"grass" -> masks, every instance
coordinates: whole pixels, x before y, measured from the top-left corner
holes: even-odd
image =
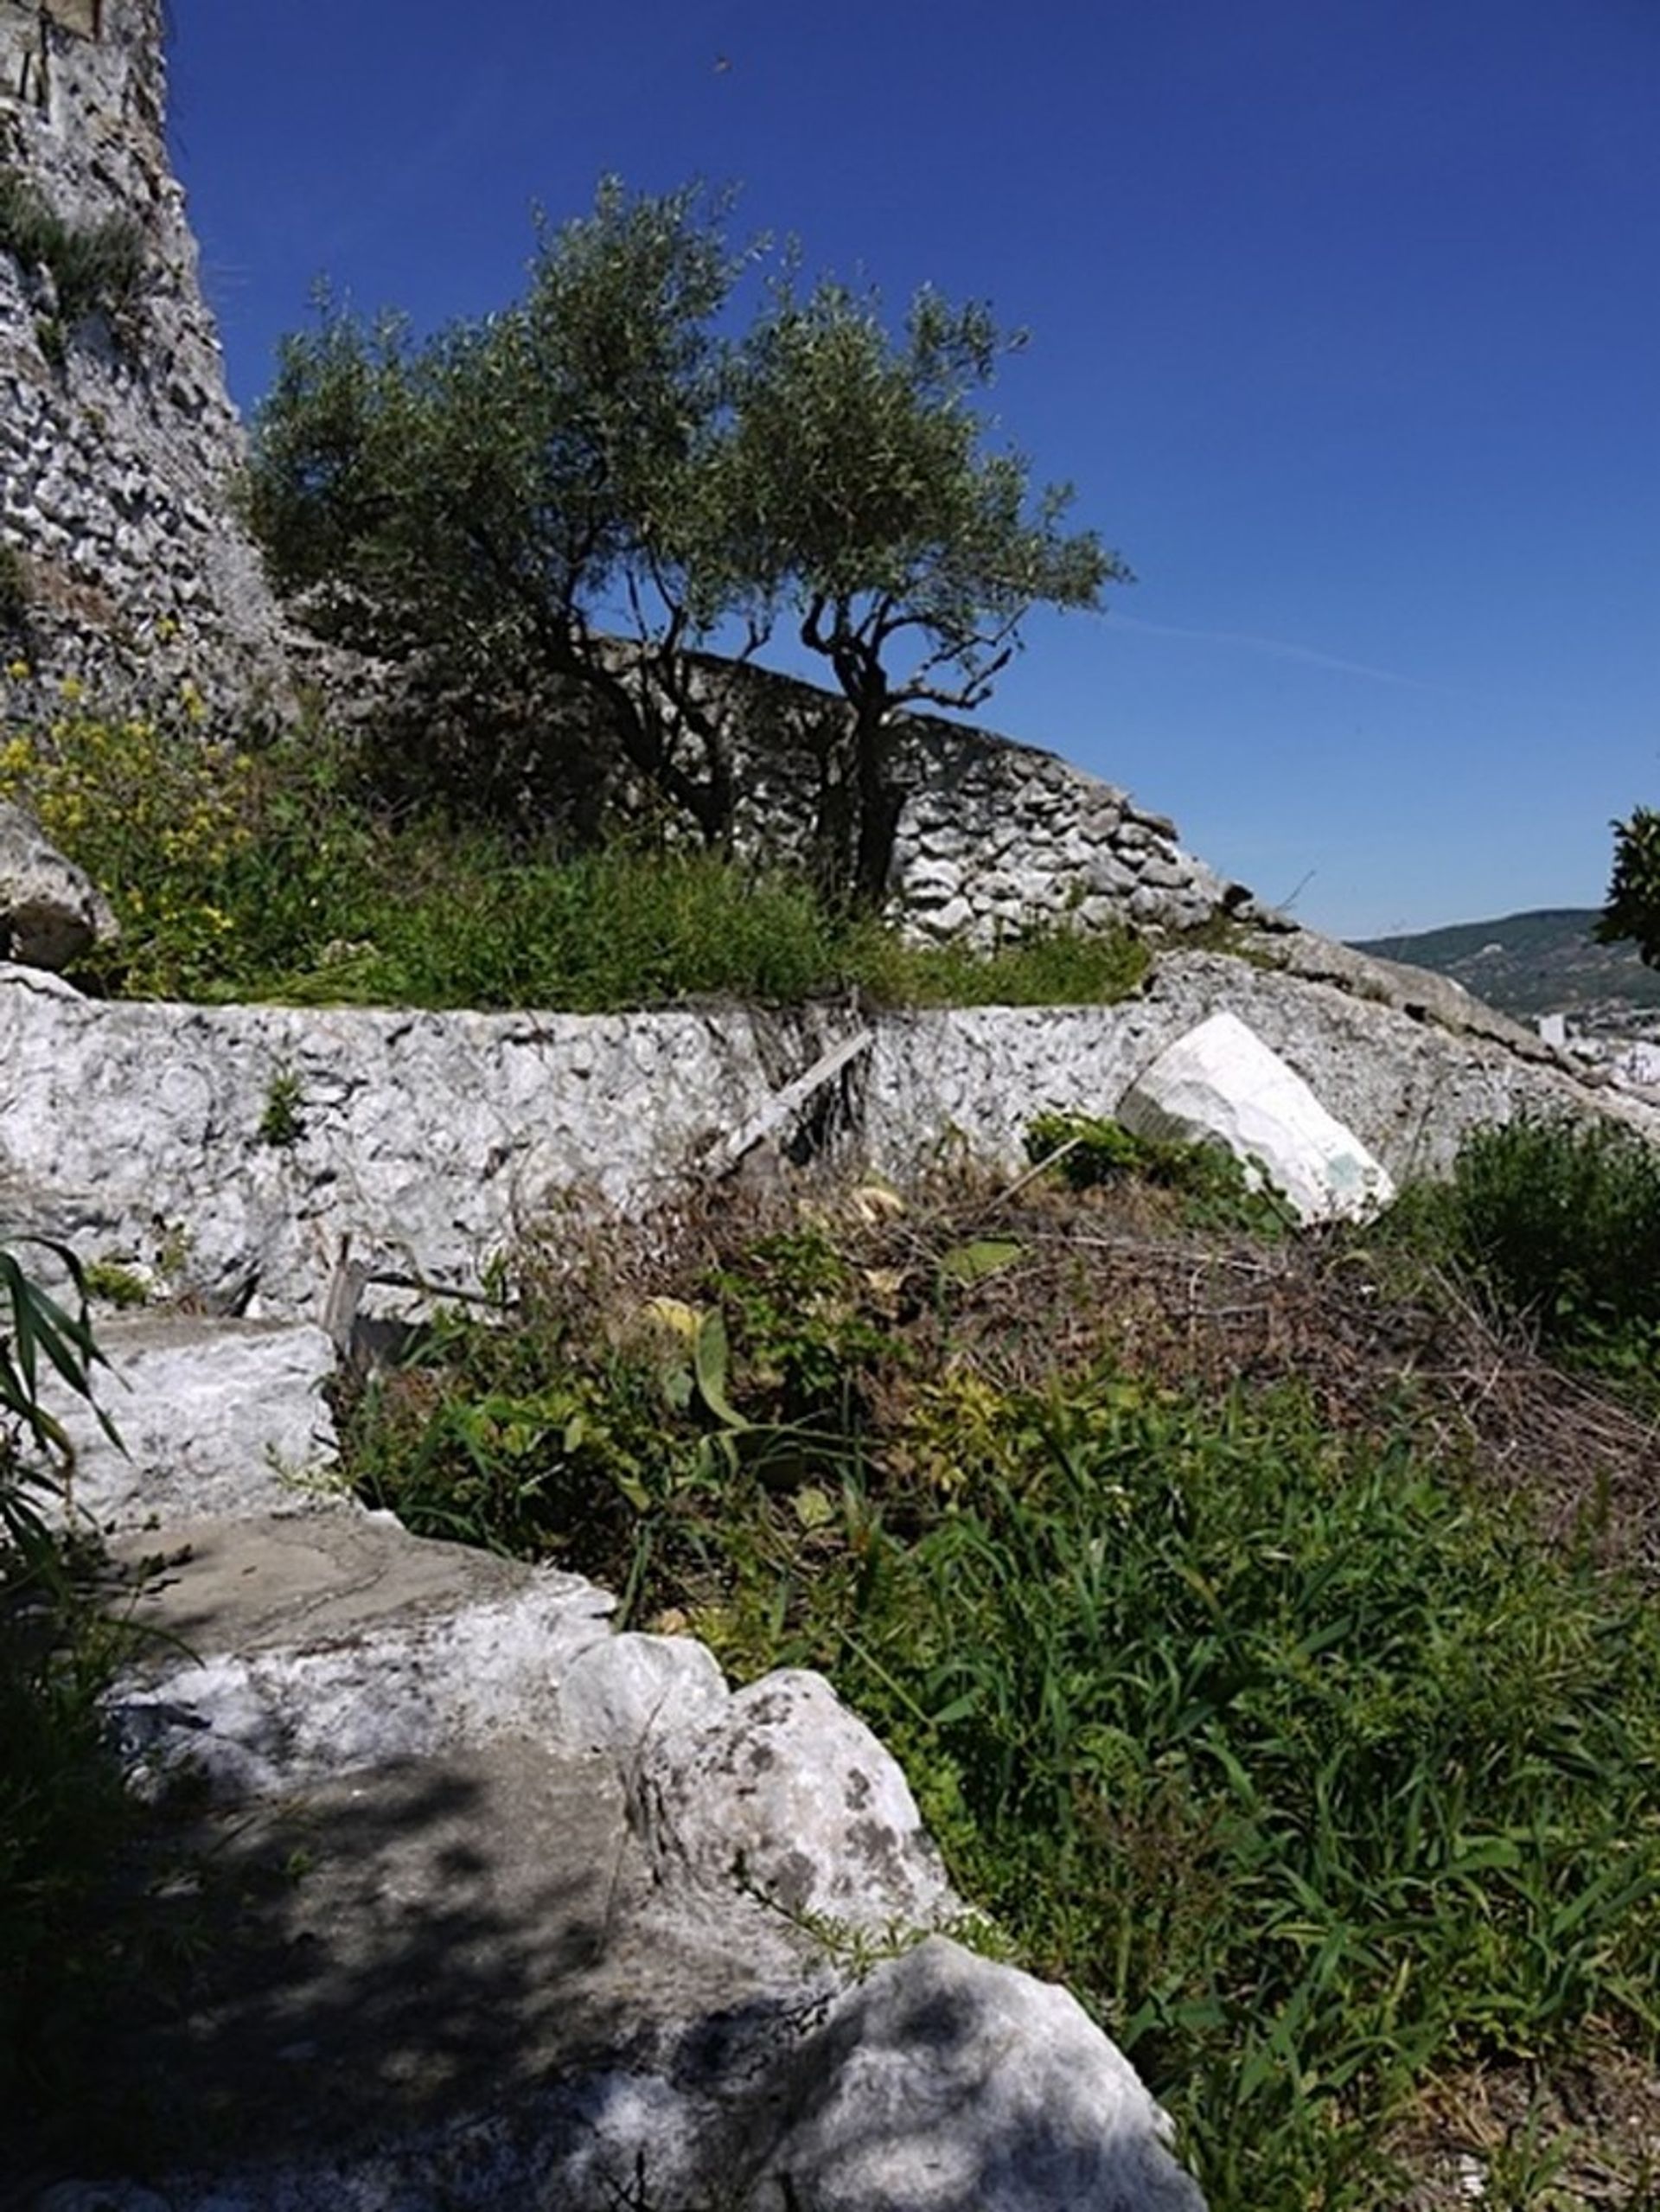
[[[54,1248],[70,1269],[78,1298],[73,1311],[46,1295],[9,1251],[0,1253],[7,1329],[0,1338],[0,2156],[8,2123],[73,2112],[85,2087],[80,2077],[86,2044],[131,1965],[141,1921],[116,1903],[124,1854],[135,1830],[135,1812],[99,1702],[131,1646],[126,1632],[105,1618],[99,1603],[97,1549],[49,1521],[45,1506],[63,1488],[69,1453],[61,1428],[42,1405],[37,1387],[42,1359],[80,1396],[91,1397],[98,1353],[87,1324],[86,1284],[69,1254]]]
[[[84,961],[73,978],[88,988],[126,996],[595,1012],[722,997],[791,1003],[820,993],[858,991],[876,1005],[1087,1002],[1121,998],[1142,979],[1148,956],[1127,933],[1039,930],[990,954],[912,946],[880,924],[833,914],[803,879],[706,853],[618,845],[570,854],[547,841],[391,814],[375,803],[346,752],[313,740],[233,751],[188,726],[201,709],[187,688],[177,716],[108,718],[88,711],[71,686],[63,710],[46,729],[17,729],[0,748],[0,796],[26,799],[56,843],[105,890],[122,928],[120,943]]]
[[[1120,1173],[1095,1190],[1031,1189],[1013,1206],[964,1189],[903,1207],[872,1191],[767,1221],[718,1211],[594,1250],[571,1236],[527,1257],[503,1321],[446,1323],[418,1367],[372,1385],[348,1426],[362,1491],[420,1526],[578,1565],[621,1589],[631,1621],[693,1627],[742,1676],[782,1663],[820,1665],[898,1754],[964,1893],[992,1910],[1025,1964],[1067,1981],[1128,2051],[1169,2106],[1214,2210],[1399,2206],[1409,2188],[1401,2146],[1480,2086],[1569,2083],[1600,2043],[1639,2070],[1655,2055],[1660,1879],[1660,1627],[1639,1544],[1612,1561],[1598,1512],[1607,1467],[1587,1468],[1584,1512],[1546,1533],[1546,1464],[1518,1479],[1515,1429],[1484,1430],[1491,1368],[1457,1388],[1464,1301],[1382,1308],[1375,1237],[1263,1243],[1183,1218],[1188,1193]],[[1542,2209],[1570,2144],[1533,2104],[1487,2161],[1492,2189]],[[1426,1283],[1446,1258],[1440,1228],[1419,1228]]]

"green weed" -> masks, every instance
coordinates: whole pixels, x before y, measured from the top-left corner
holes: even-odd
[[[104,1259],[88,1262],[84,1268],[84,1282],[86,1296],[124,1311],[145,1305],[151,1295],[151,1287],[143,1275],[118,1260]]]
[[[371,1495],[415,1520],[567,1559],[623,1590],[629,1618],[689,1621],[742,1676],[782,1663],[821,1666],[901,1758],[959,1883],[1025,1964],[1071,1985],[1172,2105],[1213,2206],[1360,2211],[1402,2201],[1385,2144],[1430,2083],[1520,2055],[1542,2064],[1599,2020],[1647,2051],[1660,2031],[1650,1965],[1660,1928],[1660,1620],[1643,1594],[1576,1550],[1550,1551],[1520,1501],[1497,1505],[1427,1451],[1408,1417],[1335,1429],[1310,1392],[1287,1384],[1211,1395],[1097,1362],[1015,1384],[974,1361],[956,1301],[1003,1296],[1014,1312],[1044,1215],[1016,1224],[996,1269],[945,1264],[991,1242],[948,1222],[899,1224],[872,1244],[826,1218],[724,1243],[716,1265],[688,1259],[654,1295],[572,1263],[523,1272],[512,1318],[446,1328],[416,1371],[383,1379],[348,1427]]]
[[[960,1780],[959,1872],[1043,1967],[1079,1989],[1169,2094],[1224,2202],[1282,2202],[1261,2151],[1296,2135],[1331,2182],[1421,2071],[1466,2054],[1531,2049],[1611,2004],[1648,2034],[1655,2024],[1647,1965],[1660,1856],[1653,1681],[1660,1641],[1650,1608],[1572,1563],[1549,1562],[1522,1527],[1484,1519],[1398,1444],[1335,1444],[1295,1393],[1215,1404],[1146,1398],[1105,1382],[1095,1392],[1011,1399],[953,1513],[816,1586],[817,1633],[840,1636],[841,1683],[878,1729],[915,1737],[921,1722]]]
[[[1142,1137],[1114,1121],[1072,1113],[1050,1113],[1038,1116],[1028,1128],[1025,1142],[1028,1157],[1036,1164],[1050,1163],[1052,1173],[1076,1192],[1136,1180],[1178,1194],[1179,1218],[1190,1228],[1275,1237],[1296,1225],[1296,1215],[1276,1191],[1255,1180],[1242,1161],[1219,1145],[1177,1142]]]
[[[877,1004],[931,1006],[1040,1005],[1113,1003],[1129,996],[1146,978],[1152,957],[1143,942],[1127,930],[1083,930],[1063,924],[1037,927],[986,952],[956,945],[925,947],[906,942],[892,930],[867,924],[854,933],[845,956],[850,971]]]
[[[61,220],[32,185],[15,169],[0,168],[0,250],[9,253],[26,272],[44,265],[52,278],[56,303],[53,313],[42,318],[39,330],[42,348],[55,366],[61,366],[69,342],[80,324],[94,311],[106,314],[118,336],[137,302],[145,265],[143,235],[137,223],[120,216],[92,225],[74,225]]]
[[[304,1135],[303,1094],[300,1080],[290,1070],[280,1069],[273,1073],[268,1084],[265,1101],[258,1129],[259,1141],[275,1149],[290,1149],[297,1144]]]

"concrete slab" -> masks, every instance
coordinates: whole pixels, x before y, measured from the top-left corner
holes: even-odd
[[[520,1730],[554,1739],[559,1684],[571,1659],[604,1635],[615,1600],[584,1578],[412,1537],[390,1518],[344,1508],[303,1518],[265,1517],[182,1524],[151,1538],[131,1536],[112,1547],[116,1559],[134,1572],[145,1558],[160,1559],[128,1601],[136,1623],[157,1633],[115,1700],[123,1729],[158,1774],[187,1757],[221,1799],[256,1797]]]

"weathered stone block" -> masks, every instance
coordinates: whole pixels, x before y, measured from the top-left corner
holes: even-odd
[[[28,966],[59,971],[99,944],[111,943],[118,935],[118,924],[108,903],[86,874],[53,847],[32,816],[16,804],[0,802],[0,956]]]
[[[1119,1103],[1118,1119],[1145,1137],[1218,1142],[1261,1174],[1288,1199],[1303,1222],[1365,1216],[1394,1196],[1393,1180],[1357,1137],[1330,1114],[1305,1082],[1230,1012],[1218,1012],[1172,1043],[1142,1072]]]

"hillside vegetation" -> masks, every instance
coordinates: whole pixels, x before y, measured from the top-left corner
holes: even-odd
[[[1011,1190],[950,1180],[903,1198],[879,1186],[700,1205],[628,1236],[565,1231],[524,1251],[501,1283],[501,1313],[445,1321],[408,1368],[367,1385],[348,1410],[348,1461],[362,1495],[422,1529],[580,1567],[619,1590],[629,1622],[701,1634],[740,1677],[782,1663],[820,1667],[899,1755],[963,1892],[990,1915],[981,1940],[1077,1991],[1168,2102],[1216,2212],[1327,2212],[1465,2202],[1471,2170],[1503,2206],[1650,2202],[1657,2180],[1655,1944],[1660,1934],[1660,1630],[1652,1351],[1660,1295],[1625,1288],[1622,1255],[1660,1234],[1660,1177],[1632,1143],[1528,1128],[1474,1147],[1450,1192],[1415,1192],[1374,1230],[1294,1237],[1230,1168],[1096,1124],[1034,1133],[1038,1154],[1079,1138],[1051,1169]]]
[[[1147,950],[1129,930],[1034,930],[988,952],[915,946],[877,917],[830,900],[806,874],[635,834],[593,846],[571,846],[551,831],[457,821],[436,806],[413,810],[388,802],[368,754],[316,735],[237,749],[163,717],[112,716],[86,706],[73,686],[49,726],[15,725],[0,746],[0,797],[25,801],[54,841],[104,890],[121,927],[119,942],[86,957],[72,979],[91,992],[143,998],[598,1012],[714,996],[784,1002],[856,989],[878,1004],[1106,1002],[1126,995],[1147,972]]]
[[[1652,2204],[1660,2192],[1660,1751],[1657,1346],[1660,1345],[1660,1167],[1634,1138],[1527,1125],[1475,1140],[1446,1190],[1413,1190],[1373,1228],[1293,1236],[1281,1210],[1212,1155],[1141,1145],[1109,1124],[1034,1126],[1029,1180],[709,1195],[633,1232],[558,1223],[501,1269],[495,1307],[438,1320],[407,1365],[367,1382],[342,1406],[348,1480],[414,1527],[582,1569],[618,1591],[625,1621],[701,1634],[737,1676],[792,1662],[820,1667],[897,1754],[988,1944],[1075,1989],[1169,2104],[1215,2212],[1365,2212],[1484,2203],[1520,2208]],[[52,727],[0,746],[0,776],[111,892],[124,935],[80,980],[112,992],[438,1004],[611,1007],[719,992],[784,998],[828,987],[905,998],[1110,998],[1133,986],[1149,956],[1133,939],[1046,934],[987,958],[915,951],[795,879],[699,853],[618,843],[593,852],[386,808],[346,753],[316,741],[239,752],[87,713],[73,697]],[[153,1937],[95,1701],[112,1660],[86,1609],[13,1543],[0,1550],[0,1665],[10,1840],[0,1856],[0,1939],[29,1968],[0,2006],[0,2075],[77,2126],[78,2068],[118,1967],[188,1990],[190,1958]]]
[[[1597,909],[1537,910],[1423,932],[1358,942],[1356,949],[1448,975],[1496,1009],[1520,1017],[1624,1005],[1636,1010],[1660,1007],[1660,973],[1644,965],[1633,944],[1600,944],[1593,935],[1600,913]]]

